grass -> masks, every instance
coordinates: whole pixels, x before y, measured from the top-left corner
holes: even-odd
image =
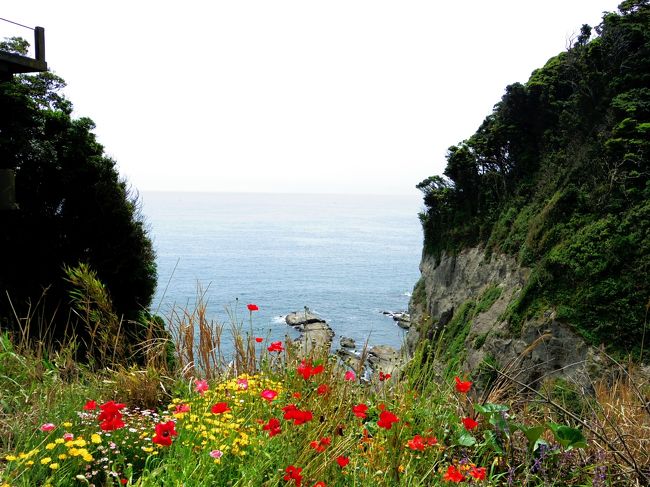
[[[288,343],[281,343],[282,351],[268,351],[271,344],[244,331],[243,322],[226,326],[208,321],[201,303],[195,309],[176,312],[168,325],[176,345],[175,361],[163,360],[169,346],[158,339],[143,344],[149,363],[128,367],[115,363],[97,368],[71,361],[70,343],[55,350],[33,346],[17,337],[0,336],[0,486],[130,485],[135,486],[181,485],[276,486],[339,486],[392,485],[415,486],[446,485],[457,482],[480,485],[647,485],[650,452],[650,413],[644,401],[649,389],[633,365],[612,364],[616,373],[601,377],[590,385],[594,393],[584,399],[581,417],[557,404],[557,395],[505,386],[511,376],[517,377],[510,368],[492,372],[499,377],[490,393],[478,398],[472,385],[467,393],[460,390],[453,375],[441,377],[434,363],[425,363],[382,381],[376,375],[366,382],[325,352],[306,357]],[[226,358],[220,347],[224,331],[233,335],[234,353]]]

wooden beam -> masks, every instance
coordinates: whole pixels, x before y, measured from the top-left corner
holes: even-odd
[[[45,45],[44,28],[36,26],[34,31],[35,45],[35,54],[36,60],[45,63]]]

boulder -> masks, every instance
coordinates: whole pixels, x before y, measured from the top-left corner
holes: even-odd
[[[353,349],[356,348],[355,340],[351,338],[347,337],[341,337],[340,340],[340,346],[343,348]]]
[[[295,326],[304,325],[310,323],[325,323],[325,321],[317,315],[313,313],[306,307],[304,311],[296,312],[289,313],[285,318],[285,322],[290,326]]]

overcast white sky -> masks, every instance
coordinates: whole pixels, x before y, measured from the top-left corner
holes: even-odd
[[[526,81],[531,72],[566,47],[583,23],[598,24],[603,11],[615,11],[619,0],[466,0],[462,2],[357,0],[122,1],[2,0],[0,17],[46,29],[46,56],[49,67],[68,82],[66,92],[78,116],[90,116],[97,124],[96,134],[129,182],[139,190],[230,191],[414,194],[417,182],[444,169],[446,148],[470,136],[500,98],[507,84]],[[31,36],[31,32],[0,22],[0,37],[15,35]]]

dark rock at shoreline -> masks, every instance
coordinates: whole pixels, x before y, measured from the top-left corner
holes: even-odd
[[[325,348],[329,350],[333,338],[335,334],[326,321],[305,308],[305,311],[288,313],[284,321],[290,326],[292,326],[301,332],[301,336],[293,342],[301,348],[301,354],[308,355],[315,351]]]
[[[356,348],[355,340],[351,338],[347,337],[341,337],[340,340],[340,346],[343,348],[352,349]]]
[[[305,311],[295,312],[289,313],[285,318],[285,322],[290,326],[298,326],[307,324],[312,323],[325,323],[325,321],[317,315],[313,313],[306,307]]]

